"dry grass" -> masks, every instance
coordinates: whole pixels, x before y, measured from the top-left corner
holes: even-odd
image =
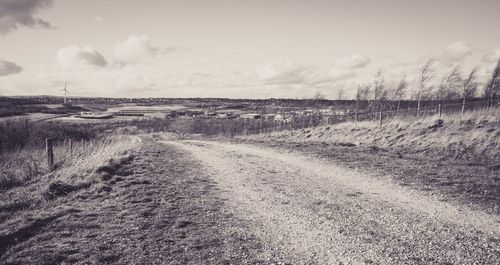
[[[79,180],[86,179],[91,172],[95,172],[96,168],[104,163],[108,160],[138,145],[140,140],[138,137],[124,136],[114,136],[103,138],[77,142],[73,144],[73,148],[70,148],[68,141],[54,146],[55,166],[57,170],[49,172],[46,160],[46,152],[44,148],[31,148],[10,152],[0,157],[0,189],[5,190],[20,186],[38,177],[42,178],[48,174],[52,180],[62,180],[70,183]]]
[[[500,133],[500,108],[491,108],[459,114],[444,115],[440,118],[436,116],[423,117],[419,119],[415,118],[393,119],[385,121],[381,127],[378,122],[365,121],[356,123],[352,122],[341,123],[336,125],[324,126],[287,132],[280,132],[271,136],[276,139],[298,141],[319,141],[337,143],[347,143],[357,145],[364,145],[397,150],[407,153],[427,155],[433,155],[436,159],[440,157],[451,157],[459,159],[488,162],[494,162],[495,157],[500,157],[500,143],[499,139]],[[260,138],[269,136],[257,135],[249,138]]]
[[[98,169],[104,166],[113,166],[131,157],[128,151],[139,146],[141,139],[136,136],[114,136],[80,143],[73,146],[72,153],[67,145],[59,145],[55,147],[56,167],[54,171],[48,172],[43,149],[28,150],[18,151],[11,155],[2,157],[0,168],[0,223],[11,218],[18,216],[19,212],[31,208],[35,208],[47,201],[67,195],[72,192],[89,187],[100,180],[103,174]]]
[[[93,185],[101,182],[107,175],[100,169],[109,168],[118,172],[121,165],[133,158],[129,151],[141,145],[141,137],[116,135],[75,144],[72,150],[65,143],[55,146],[56,169],[49,172],[45,163],[45,149],[27,149],[10,153],[1,157],[0,172],[0,231],[0,257],[12,246],[30,238],[39,232],[39,230],[54,220],[68,213],[64,206],[67,202],[72,201],[70,194],[79,190],[90,188],[100,191],[105,186]]]

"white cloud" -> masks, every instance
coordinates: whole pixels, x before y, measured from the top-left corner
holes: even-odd
[[[355,73],[351,70],[334,68],[329,71],[331,78],[335,80],[339,80],[346,79],[355,75]]]
[[[300,83],[304,80],[301,75],[304,70],[303,66],[290,62],[276,61],[278,62],[272,62],[265,64],[256,66],[256,72],[259,79],[267,83],[272,84],[279,84]]]
[[[356,75],[353,69],[337,68],[331,68],[315,66],[306,66],[289,62],[278,61],[256,66],[255,70],[259,80],[265,82],[261,85],[268,86],[274,86],[278,85],[282,88],[287,88],[294,89],[298,91],[301,90],[304,92],[308,91],[312,88],[325,87],[330,87],[346,80]]]
[[[103,18],[101,16],[97,16],[92,19],[92,20],[96,22],[102,22]]]
[[[22,71],[24,69],[18,65],[12,62],[0,59],[0,76],[5,76],[18,73]]]
[[[462,41],[458,41],[448,46],[444,51],[441,57],[441,59],[445,62],[451,63],[458,62],[462,60],[466,57],[472,54],[473,48],[469,45],[466,43]]]
[[[491,51],[483,55],[482,60],[483,62],[490,63],[495,63],[499,61],[500,59],[500,47],[498,47]]]
[[[0,0],[0,35],[4,35],[12,31],[17,29],[19,25],[21,25],[33,28],[50,28],[52,27],[50,23],[42,19],[33,15],[39,11],[39,9],[46,8],[52,5],[52,0]]]
[[[126,41],[116,43],[114,47],[114,54],[116,59],[121,62],[126,63],[136,63],[141,61],[145,59],[156,57],[159,53],[161,49],[152,43],[148,36],[141,35],[143,36],[130,36]]]
[[[346,57],[338,59],[335,65],[339,68],[348,68],[352,69],[359,68],[363,68],[369,64],[371,60],[367,57],[360,54],[355,54],[350,57]]]
[[[77,46],[71,46],[64,48],[60,49],[57,54],[57,60],[60,65],[66,68],[76,67],[81,66],[91,66],[104,67],[108,64],[105,59],[99,52],[92,48],[87,46],[88,47],[81,48]]]

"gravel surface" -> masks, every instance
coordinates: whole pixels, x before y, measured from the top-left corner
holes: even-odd
[[[395,184],[388,180],[377,178],[332,164],[318,158],[248,145],[200,141],[165,141],[164,144],[176,146],[190,152],[212,178],[220,190],[226,206],[238,218],[249,224],[246,228],[248,234],[253,235],[261,242],[264,256],[284,263],[303,264],[497,264],[500,259],[500,223],[497,215],[492,215],[460,205],[440,201],[436,198]]]

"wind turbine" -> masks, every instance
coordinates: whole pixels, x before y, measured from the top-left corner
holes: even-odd
[[[67,103],[67,95],[69,95],[69,93],[67,89],[67,82],[65,82],[64,90],[63,88],[61,91],[64,91],[64,105],[68,104]]]

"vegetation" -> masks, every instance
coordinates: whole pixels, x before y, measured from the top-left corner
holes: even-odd
[[[98,131],[102,130],[102,127],[91,127],[81,124],[68,124],[53,122],[46,122],[34,123],[27,120],[9,120],[0,122],[0,154],[10,151],[33,147],[39,147],[45,144],[45,138],[53,138],[60,141],[67,139],[71,139],[75,141],[85,140],[89,140],[97,137]]]
[[[86,141],[81,141],[74,143],[70,146],[68,142],[59,143],[54,148],[54,154],[56,165],[53,171],[49,170],[47,165],[46,150],[42,147],[32,147],[9,152],[0,155],[0,190],[6,190],[21,186],[34,179],[50,173],[52,176],[51,181],[59,180],[67,182],[74,182],[76,177],[81,181],[88,181],[93,172],[96,168],[105,163],[107,159],[120,154],[127,150],[137,142],[131,141],[128,137],[122,136],[108,136]]]
[[[25,120],[0,121],[0,190],[9,189],[23,184],[38,176],[44,175],[50,172],[47,166],[45,146],[45,139],[50,138],[55,139],[54,153],[56,165],[56,172],[67,172],[70,168],[74,172],[81,172],[85,168],[90,168],[100,163],[103,157],[109,155],[112,150],[122,150],[119,144],[126,148],[130,144],[124,143],[124,139],[118,136],[109,136],[103,133],[110,128],[110,124],[90,127],[83,124],[71,124],[52,122],[33,123]],[[80,164],[86,161],[86,165]]]
[[[301,130],[289,132],[280,132],[269,135],[257,135],[252,137],[261,138],[261,137],[294,141],[318,141],[344,143],[360,146],[373,146],[395,150],[405,153],[420,155],[431,155],[437,158],[452,158],[461,160],[474,161],[489,164],[499,162],[494,159],[500,156],[500,148],[498,140],[500,133],[500,123],[499,108],[488,108],[464,113],[456,112],[439,116],[435,115],[418,118],[414,116],[398,117],[386,120],[382,127],[377,121],[347,122],[314,128],[306,128]]]

